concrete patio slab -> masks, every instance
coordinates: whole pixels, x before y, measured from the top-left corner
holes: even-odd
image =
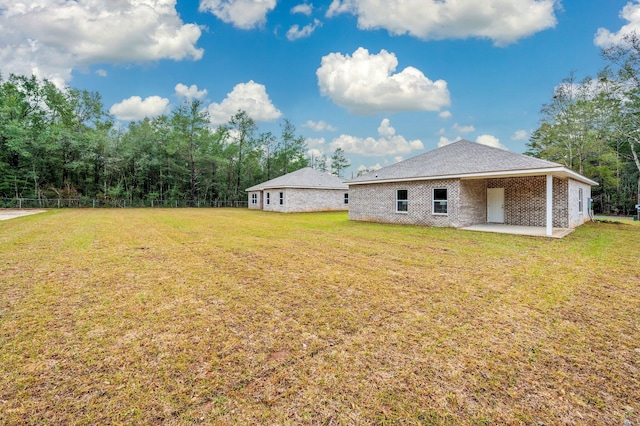
[[[546,227],[525,226],[521,226],[501,224],[480,224],[462,228],[464,230],[484,232],[502,233],[518,235],[522,235],[542,237],[561,238],[573,232],[573,229],[567,228],[553,228],[553,232],[551,236],[546,236]]]
[[[18,217],[35,214],[41,213],[47,210],[35,209],[0,209],[0,220],[6,220]]]

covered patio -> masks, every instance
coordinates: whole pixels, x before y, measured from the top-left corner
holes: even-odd
[[[433,226],[447,226],[463,229],[560,238],[589,219],[591,188],[596,182],[560,164],[463,140],[461,140],[348,181],[351,196],[349,216],[351,220],[360,220]]]
[[[556,238],[562,238],[571,233],[575,229],[569,228],[553,228],[550,235],[546,227],[532,226],[526,226],[512,225],[493,223],[487,223],[485,224],[479,224],[460,228],[463,230],[483,232],[501,233],[530,236]]]
[[[535,170],[505,173],[493,172],[461,177],[461,229],[512,234],[561,238],[571,233],[573,229],[588,220],[590,185],[593,181],[586,182],[577,180],[578,175],[570,171]]]

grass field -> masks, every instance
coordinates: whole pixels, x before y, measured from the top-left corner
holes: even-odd
[[[282,214],[227,209],[57,210],[0,223],[0,424],[428,424],[640,425],[640,226],[636,223],[588,223],[562,240],[418,227],[349,222],[346,213]]]

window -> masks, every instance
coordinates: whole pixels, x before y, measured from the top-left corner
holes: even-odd
[[[270,193],[267,192],[266,195],[266,204],[269,205],[270,203]]]
[[[578,210],[581,214],[583,211],[583,189],[581,188],[579,188],[578,195]]]
[[[396,193],[396,212],[408,212],[408,190],[397,190]]]
[[[252,194],[251,195],[251,204],[253,205],[257,205],[257,195],[258,194],[254,193]]]
[[[348,204],[349,202],[349,195],[348,193],[344,193],[344,204]]]
[[[433,189],[433,214],[448,214],[447,203],[448,196],[447,189]]]
[[[279,204],[282,205],[284,204],[284,194],[285,193],[281,192],[279,194]]]

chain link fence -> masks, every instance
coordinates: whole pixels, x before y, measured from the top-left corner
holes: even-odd
[[[15,208],[19,209],[40,208],[141,208],[183,208],[187,207],[196,208],[212,207],[219,208],[248,208],[248,201],[224,201],[218,200],[202,201],[198,200],[194,201],[188,200],[138,200],[134,201],[121,199],[109,200],[85,198],[70,199],[58,198],[54,199],[12,198],[0,198],[0,208]]]

